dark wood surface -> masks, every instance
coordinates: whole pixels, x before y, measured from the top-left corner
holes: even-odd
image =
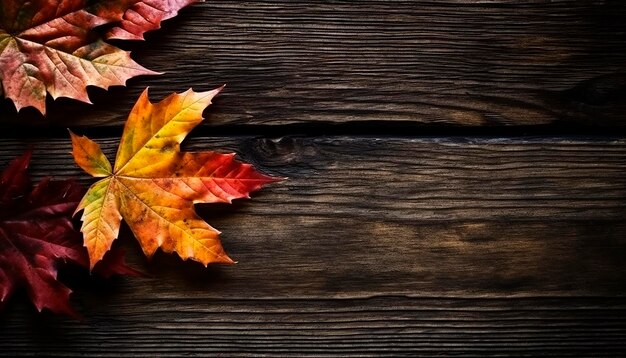
[[[162,30],[149,34],[145,43],[120,46],[134,50],[134,58],[150,69],[167,73],[161,76],[131,80],[129,88],[115,88],[108,92],[92,90],[94,106],[63,100],[50,104],[49,118],[44,120],[29,110],[22,116],[16,116],[9,101],[3,101],[0,111],[6,118],[3,124],[28,123],[64,126],[117,126],[123,123],[129,107],[147,85],[156,98],[192,87],[202,91],[226,83],[228,87],[219,100],[210,125],[237,124],[260,124],[272,126],[299,123],[334,123],[376,121],[407,121],[419,123],[471,126],[492,125],[529,125],[559,122],[623,126],[626,100],[626,8],[621,0],[594,1],[590,0],[398,1],[379,0],[306,2],[305,1],[208,1],[183,11],[181,16],[165,23]]]
[[[148,262],[125,226],[116,245],[126,248],[130,262],[150,275],[144,278],[120,277],[108,281],[66,269],[60,276],[76,290],[71,301],[86,318],[82,322],[35,312],[22,293],[6,304],[0,317],[0,355],[169,356],[176,355],[273,356],[622,356],[626,355],[626,139],[621,132],[626,122],[626,7],[621,1],[503,1],[206,2],[189,8],[142,44],[132,45],[134,57],[153,70],[168,72],[162,76],[130,80],[127,88],[92,91],[93,107],[67,101],[49,102],[50,119],[42,119],[29,110],[16,115],[7,100],[0,104],[0,162],[1,166],[30,146],[36,149],[31,167],[34,177],[76,178],[87,186],[91,181],[72,161],[66,126],[95,138],[112,159],[126,114],[143,88],[150,85],[153,102],[171,92],[193,87],[201,91],[227,82],[227,89],[205,113],[207,120],[185,143],[186,149],[233,151],[265,172],[290,178],[234,205],[199,205],[199,214],[222,232],[222,242],[238,265],[205,267],[160,253]]]

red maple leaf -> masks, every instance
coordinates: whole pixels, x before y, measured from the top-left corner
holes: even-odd
[[[155,105],[149,101],[147,90],[142,94],[133,108],[125,125],[114,165],[110,163],[98,144],[88,138],[71,134],[75,161],[86,172],[101,179],[90,187],[78,207],[78,211],[83,210],[81,230],[92,264],[96,264],[109,249],[118,236],[121,220],[125,221],[140,243],[145,254],[150,257],[160,248],[167,253],[176,252],[182,259],[192,259],[206,265],[213,263],[234,264],[225,252],[219,239],[219,232],[195,213],[194,203],[231,203],[233,199],[249,198],[249,194],[272,182],[277,182],[284,179],[264,175],[256,171],[251,165],[234,160],[234,154],[222,154],[210,151],[194,152],[181,151],[180,146],[186,135],[203,120],[202,113],[223,87],[208,92],[195,92],[191,89],[181,94],[174,93]]]
[[[71,216],[84,192],[82,188],[71,180],[55,181],[46,178],[33,188],[26,170],[32,153],[29,151],[12,161],[0,175],[0,302],[4,303],[18,286],[25,287],[32,302],[39,311],[45,308],[57,313],[64,313],[74,317],[79,316],[69,303],[70,289],[57,280],[57,265],[63,262],[72,262],[84,267],[89,267],[87,253],[82,244],[82,236],[73,229]],[[124,264],[123,256],[117,251],[106,257],[102,264],[95,268],[104,277],[114,274],[138,274]]]
[[[13,100],[18,111],[24,107],[33,106],[45,115],[45,100],[48,92],[53,98],[66,97],[89,103],[86,86],[95,86],[106,89],[113,85],[124,85],[127,79],[140,75],[157,74],[142,67],[131,59],[129,53],[104,41],[110,39],[141,40],[145,32],[159,28],[162,20],[175,16],[178,10],[198,0],[1,0],[0,5],[0,93]]]

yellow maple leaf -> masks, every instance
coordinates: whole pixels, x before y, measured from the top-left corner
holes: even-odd
[[[188,133],[203,120],[202,112],[211,102],[212,98],[220,92],[220,88],[207,92],[194,92],[190,89],[182,94],[172,94],[158,104],[149,103],[147,89],[142,93],[126,122],[113,169],[97,143],[85,137],[71,133],[74,159],[79,166],[92,176],[105,178],[92,185],[81,201],[76,211],[83,210],[81,231],[89,254],[91,268],[100,261],[118,235],[122,218],[127,223],[139,242],[145,254],[150,257],[159,247],[167,253],[176,252],[183,259],[190,258],[205,265],[212,263],[233,263],[224,250],[219,239],[219,232],[198,216],[194,209],[194,203],[230,202],[234,199],[249,197],[249,193],[259,189],[265,184],[282,179],[259,174],[251,165],[234,161],[234,154],[221,154],[214,152],[180,152],[180,144]]]

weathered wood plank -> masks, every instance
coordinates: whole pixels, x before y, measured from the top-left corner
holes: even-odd
[[[87,274],[62,275],[78,289],[73,301],[88,319],[82,323],[35,313],[22,297],[13,300],[0,318],[0,355],[40,354],[102,356],[208,355],[222,353],[229,356],[382,356],[537,356],[621,355],[625,351],[626,323],[626,222],[626,139],[587,138],[571,139],[408,138],[344,137],[223,138],[194,137],[186,148],[233,150],[268,173],[291,177],[288,181],[267,188],[249,200],[232,205],[202,206],[199,213],[223,232],[222,240],[238,265],[205,267],[160,253],[147,264],[125,227],[118,242],[128,249],[130,261],[150,273],[150,278],[119,278],[110,283],[89,279]],[[91,181],[72,164],[69,139],[6,139],[0,142],[0,163],[4,163],[31,144],[37,148],[31,168],[36,178],[48,175],[79,178],[84,184]],[[117,140],[100,138],[105,152],[113,158]]]
[[[222,300],[201,298],[167,299],[138,298],[140,292],[127,287],[121,292],[77,293],[78,298],[90,302],[82,308],[89,318],[84,322],[69,321],[55,317],[31,315],[22,305],[12,305],[12,310],[0,323],[0,356],[30,355],[34,354],[113,357],[126,356],[146,357],[163,356],[305,356],[411,356],[474,357],[497,356],[553,356],[557,357],[604,356],[621,356],[626,348],[626,306],[623,299],[596,298],[574,299],[531,298],[527,299],[476,299],[381,297],[362,299],[295,300],[273,299]]]
[[[245,137],[237,138],[195,138],[188,145],[192,148],[221,147],[234,150],[267,172],[291,178],[260,193],[251,201],[200,207],[200,213],[223,232],[223,243],[239,264],[233,267],[214,267],[207,271],[191,262],[181,266],[177,257],[160,255],[151,267],[160,284],[140,286],[140,294],[156,298],[188,296],[221,298],[270,297],[368,297],[372,295],[461,296],[626,295],[626,175],[626,141],[597,139],[438,139],[327,137],[287,137],[276,139]],[[37,175],[48,174],[60,177],[74,176],[89,181],[72,162],[68,140],[35,140],[36,153],[32,167]],[[29,143],[8,140],[0,144],[0,160],[6,161]],[[101,139],[105,151],[112,159],[117,140]],[[132,243],[128,229],[120,235]]]
[[[178,18],[166,23],[163,30],[149,35],[147,43],[123,46],[134,50],[137,59],[151,69],[167,72],[163,76],[131,80],[127,89],[115,88],[108,92],[93,90],[94,107],[64,100],[49,106],[50,117],[44,121],[29,110],[17,117],[8,100],[0,103],[1,127],[30,123],[58,126],[120,125],[143,87],[151,86],[154,99],[191,87],[203,91],[227,82],[228,87],[215,106],[215,121],[205,125],[323,123],[366,121],[402,121],[438,125],[528,125],[552,123],[572,123],[596,125],[624,125],[626,114],[626,4],[621,1],[455,1],[338,1],[313,3],[300,1],[250,1],[243,3],[213,0],[185,9]]]

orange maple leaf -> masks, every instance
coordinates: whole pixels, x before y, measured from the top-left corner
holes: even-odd
[[[73,153],[76,163],[93,177],[106,177],[92,185],[79,204],[77,211],[83,210],[81,229],[92,267],[102,258],[118,235],[121,219],[125,220],[140,243],[145,254],[151,257],[159,246],[166,252],[177,252],[182,259],[190,258],[206,265],[210,263],[233,263],[224,250],[218,237],[219,232],[210,226],[195,213],[193,203],[230,202],[234,199],[248,197],[249,193],[259,189],[265,184],[282,179],[259,174],[250,164],[244,164],[234,160],[234,154],[221,154],[213,152],[180,152],[180,144],[187,134],[202,121],[202,112],[210,104],[213,97],[220,92],[220,88],[212,91],[197,93],[189,90],[181,94],[172,94],[156,105],[149,103],[147,90],[143,92],[126,122],[113,169],[98,144],[89,139],[72,134]]]
[[[106,89],[113,85],[124,85],[127,79],[137,76],[157,73],[146,69],[132,60],[129,53],[105,42],[109,39],[142,40],[144,32],[160,28],[160,21],[175,16],[178,10],[198,0],[1,0],[0,5],[0,94],[12,100],[17,110],[31,105],[45,115],[45,102],[47,92],[54,98],[67,97],[90,103],[85,86],[95,86]],[[108,25],[101,35],[96,29]]]

